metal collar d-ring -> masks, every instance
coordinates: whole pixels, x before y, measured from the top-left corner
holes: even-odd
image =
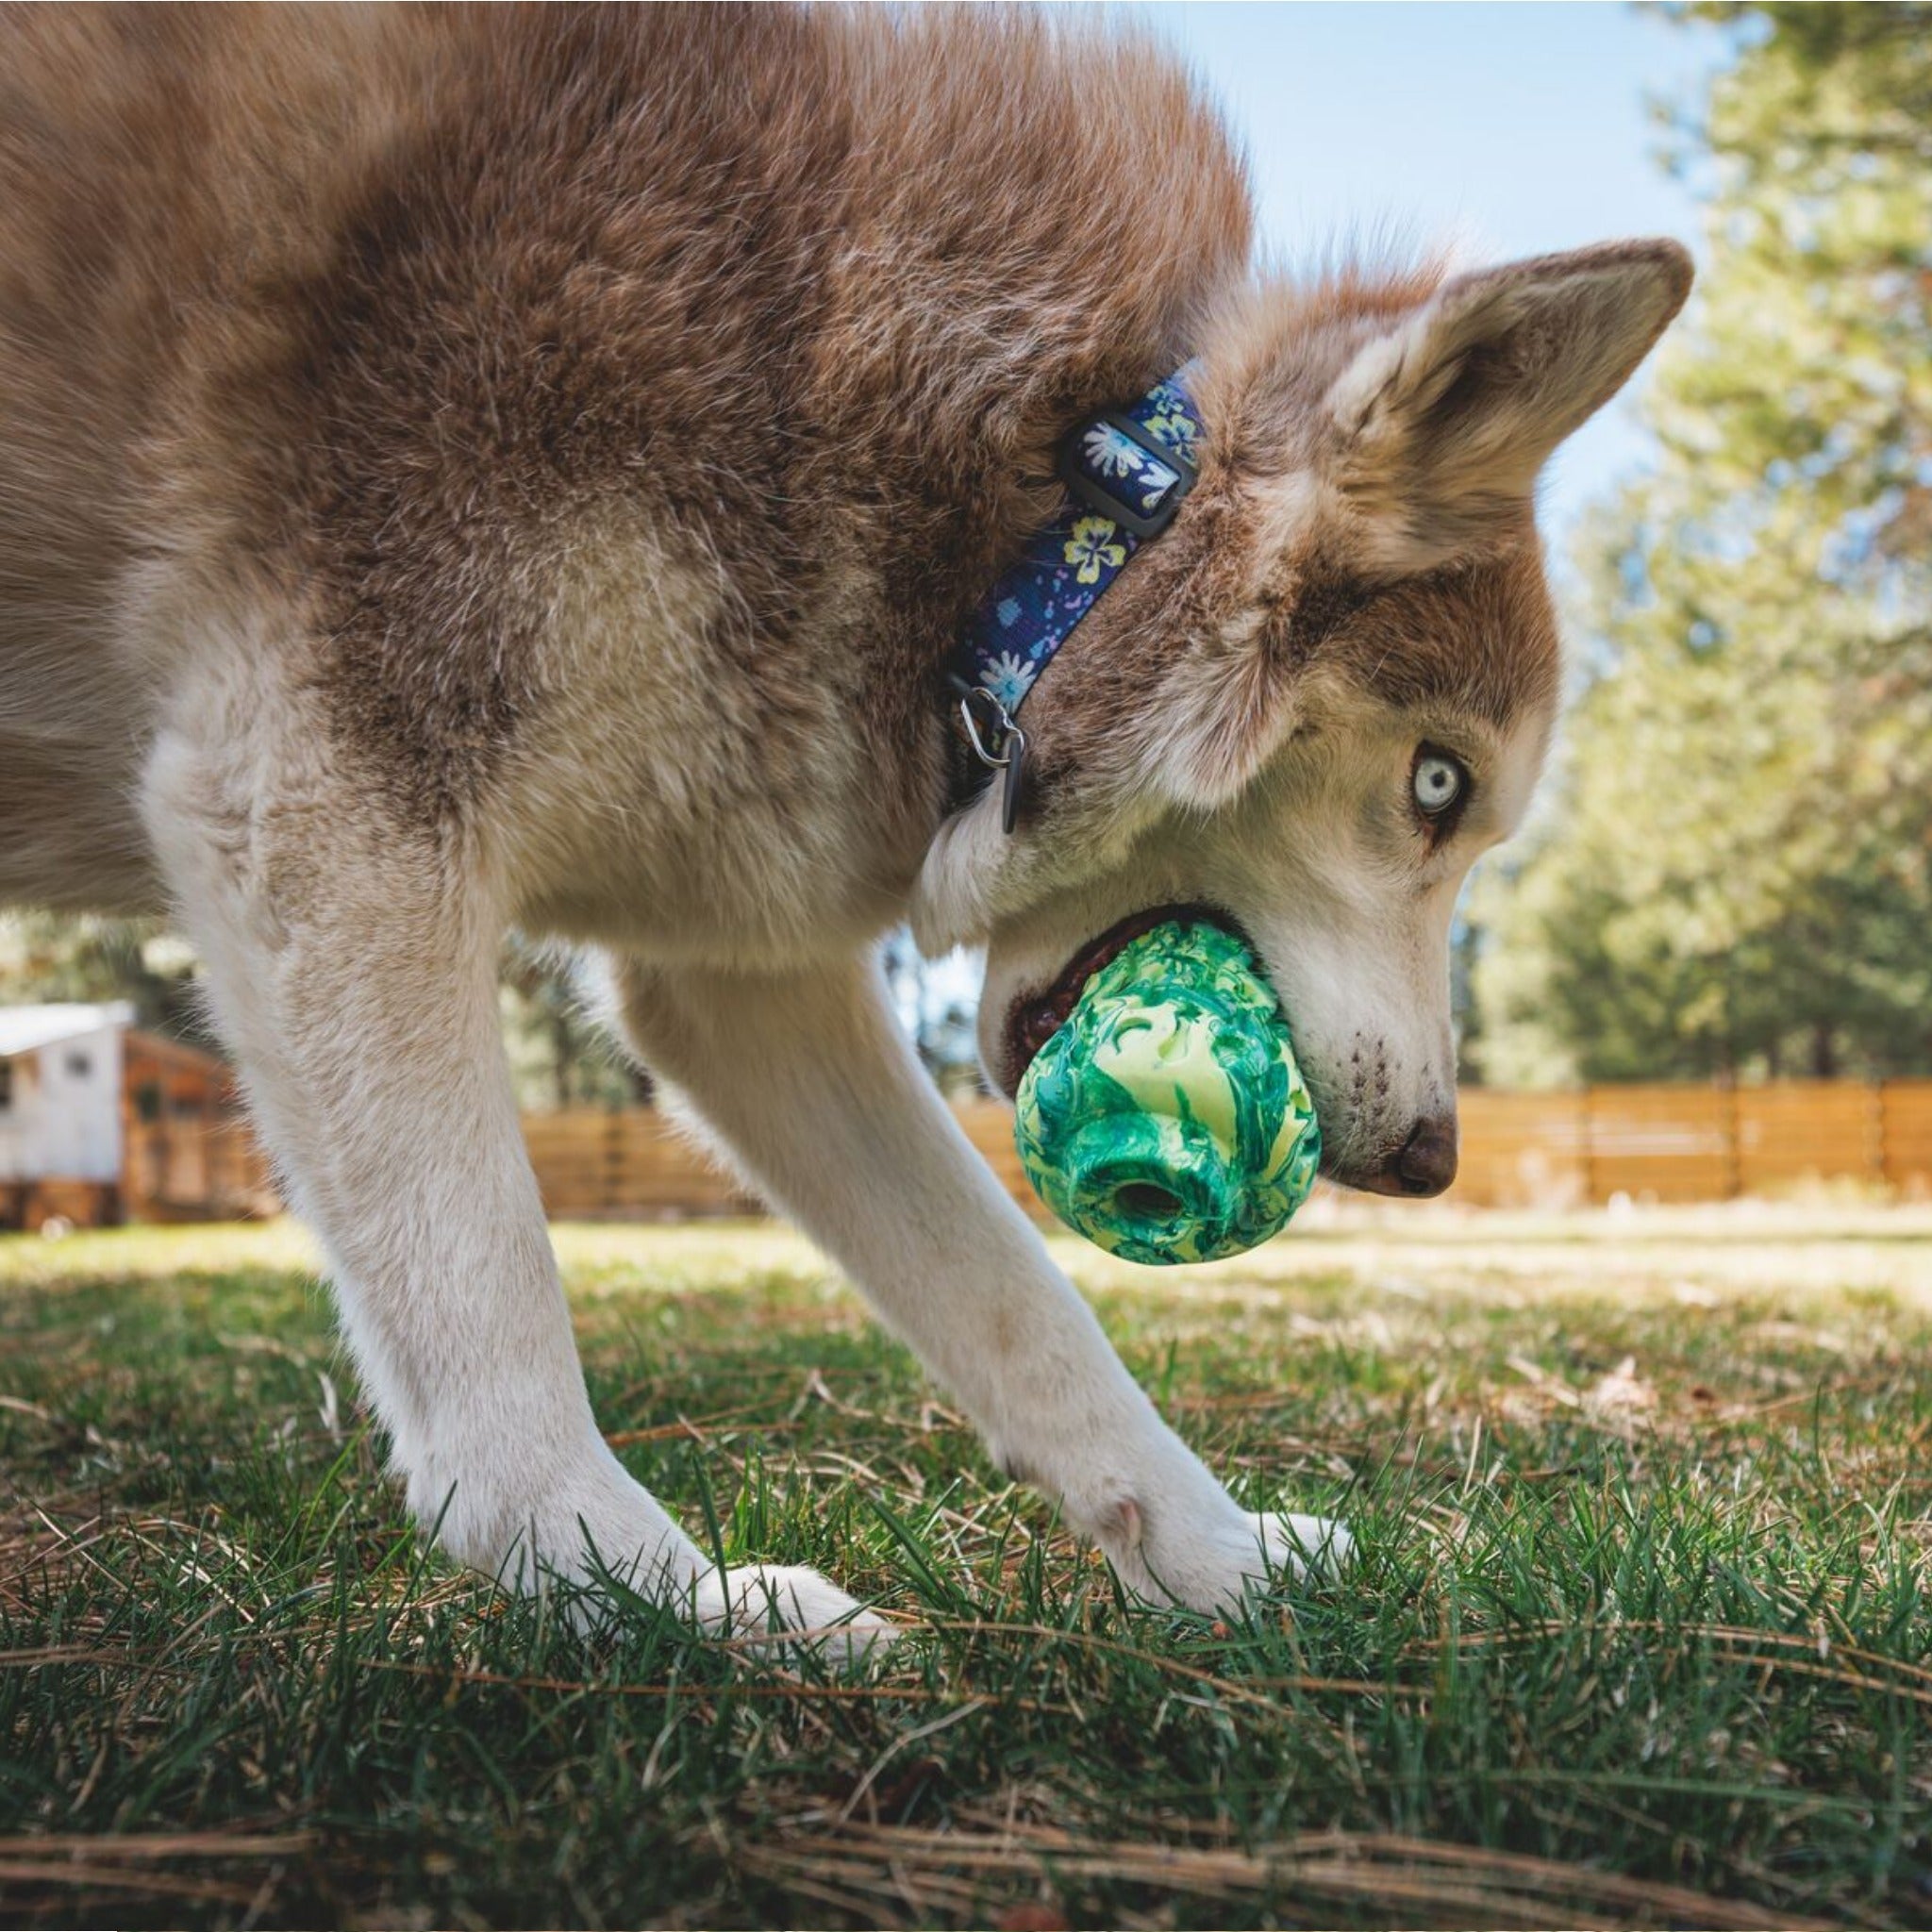
[[[960,680],[959,711],[971,749],[982,766],[1005,773],[1002,793],[1002,831],[1009,835],[1015,826],[1027,742],[1026,735],[1002,702],[984,685],[967,686]],[[988,736],[994,737],[998,750],[989,747]]]

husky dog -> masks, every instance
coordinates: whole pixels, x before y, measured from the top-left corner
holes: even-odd
[[[0,92],[0,899],[175,918],[204,958],[212,1007],[293,1204],[325,1242],[349,1342],[415,1510],[466,1563],[524,1582],[609,1568],[720,1628],[781,1623],[863,1650],[882,1624],[809,1570],[726,1572],[617,1462],[591,1416],[497,1032],[494,974],[508,927],[598,948],[629,1041],[727,1158],[823,1244],[970,1415],[997,1462],[1043,1490],[1138,1592],[1208,1609],[1345,1539],[1335,1524],[1244,1510],[1166,1425],[932,1091],[880,996],[873,942],[907,917],[924,947],[987,946],[981,1046],[1007,1092],[1093,968],[1166,905],[1209,905],[1241,926],[1291,1013],[1335,1181],[1389,1193],[1435,1193],[1456,1165],[1446,942],[1459,881],[1522,815],[1553,724],[1559,657],[1531,508],[1543,458],[1622,385],[1685,298],[1690,268],[1674,242],[1626,242],[1469,274],[1348,267],[1304,285],[1257,273],[1243,169],[1220,121],[1175,62],[1136,38],[998,12],[561,8],[8,10]],[[1194,489],[1040,677],[1014,831],[974,765],[942,676],[964,616],[1057,507],[1056,443],[1186,362],[1206,432]]]

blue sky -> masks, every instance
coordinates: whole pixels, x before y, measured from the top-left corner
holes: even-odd
[[[1689,102],[1723,49],[1714,28],[1682,26],[1607,0],[1518,0],[1518,4],[1232,4],[1199,1],[1129,7],[1195,63],[1251,155],[1263,242],[1291,261],[1317,254],[1334,236],[1395,231],[1426,242],[1450,238],[1482,259],[1547,252],[1622,235],[1663,233],[1698,245],[1697,205],[1660,167],[1646,96]],[[1582,507],[1643,460],[1647,445],[1626,395],[1558,452],[1545,481],[1545,527],[1559,545]]]

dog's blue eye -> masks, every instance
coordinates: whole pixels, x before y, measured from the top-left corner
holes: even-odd
[[[1426,818],[1438,818],[1457,803],[1464,793],[1468,780],[1465,768],[1454,758],[1439,753],[1425,752],[1417,758],[1412,774],[1412,793],[1417,808]]]

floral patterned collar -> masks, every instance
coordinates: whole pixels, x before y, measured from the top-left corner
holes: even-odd
[[[964,626],[949,677],[973,750],[982,764],[1005,771],[1003,823],[1009,833],[1015,822],[1026,742],[1015,715],[1053,656],[1113,582],[1138,547],[1166,527],[1196,477],[1195,456],[1204,429],[1188,384],[1193,367],[1191,363],[1120,411],[1110,411],[1077,425],[1061,447],[1060,474],[1068,491],[1058,511],[974,608]]]

